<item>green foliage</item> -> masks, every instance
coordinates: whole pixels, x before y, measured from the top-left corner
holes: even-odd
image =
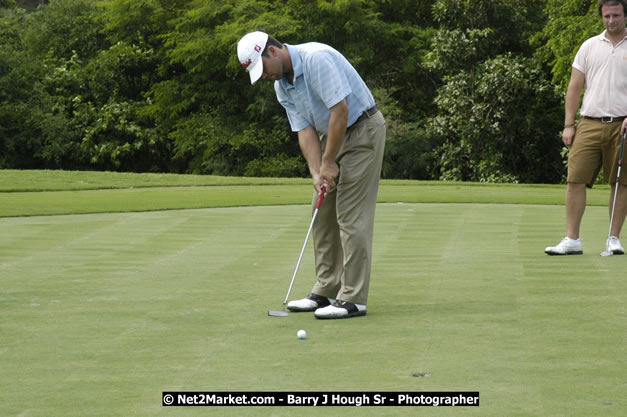
[[[279,27],[280,40],[292,44],[314,40],[329,44],[344,54],[371,87],[379,87],[388,89],[394,98],[403,102],[404,119],[414,120],[429,112],[429,105],[435,93],[435,86],[432,74],[422,64],[423,58],[430,47],[430,40],[433,33],[430,9],[432,2],[423,0],[407,1],[391,1],[357,0],[305,2],[291,0],[287,2],[289,14],[296,22],[284,29]]]
[[[418,179],[430,179],[430,175],[432,158],[431,151],[435,143],[433,137],[427,135],[425,130],[419,122],[409,122],[401,120],[403,113],[399,102],[392,97],[385,88],[377,88],[372,91],[378,106],[385,118],[387,127],[386,141],[382,177],[387,178]]]
[[[83,119],[90,122],[85,128],[85,135],[80,145],[91,155],[90,164],[100,170],[118,170],[122,168],[126,171],[148,172],[152,171],[159,172],[167,171],[169,167],[163,157],[169,154],[168,149],[168,143],[161,141],[156,129],[141,124],[142,120],[137,114],[141,107],[141,103],[133,102],[112,102],[97,108],[92,105],[83,106],[79,109],[84,112]]]
[[[550,67],[553,75],[553,81],[562,92],[566,92],[571,73],[572,63],[579,47],[585,40],[603,31],[602,20],[598,17],[597,0],[548,0],[545,12],[551,17],[543,29],[532,38],[532,44],[537,47],[536,56]]]
[[[147,44],[156,49],[162,45],[161,37],[170,30],[169,20],[177,16],[186,6],[191,1],[185,0],[102,0],[103,13],[99,16],[104,24],[104,32],[112,44],[121,41],[131,44]]]
[[[211,113],[200,113],[188,118],[179,124],[171,134],[175,144],[175,161],[178,166],[188,167],[187,172],[199,174],[265,176],[304,176],[306,168],[304,161],[297,152],[298,143],[289,136],[287,128],[274,129],[269,135],[253,122],[242,129],[235,123],[224,123],[229,117],[215,111]]]
[[[16,1],[14,0],[0,0],[0,9],[6,9],[15,8],[16,6]]]
[[[526,6],[512,0],[439,0],[434,5],[434,16],[441,25],[439,32],[433,37],[432,50],[425,58],[427,67],[444,75],[435,102],[438,111],[427,123],[427,133],[440,139],[434,153],[434,177],[444,180],[466,180],[490,182],[556,182],[561,178],[560,169],[559,141],[547,139],[547,132],[557,132],[559,128],[561,102],[538,63],[529,57],[532,53],[526,35],[532,34],[540,26],[542,17],[532,10],[542,2],[529,2]]]
[[[147,50],[121,42],[99,53],[85,64],[75,54],[60,66],[48,61],[49,70],[45,80],[50,95],[55,101],[54,108],[56,112],[70,119],[75,130],[80,135],[76,140],[76,144],[81,150],[83,156],[80,162],[96,169],[136,171],[169,170],[169,144],[150,118],[145,115],[146,102],[143,98],[143,91],[151,85],[151,69],[154,65],[154,55],[150,49]]]
[[[221,147],[223,143],[228,144],[229,134],[225,132],[231,127],[227,125],[221,130],[219,117],[208,113],[198,113],[180,121],[170,135],[174,142],[174,160],[176,165],[185,169],[188,173],[201,174],[228,172],[230,165],[222,156]]]
[[[65,168],[71,165],[71,158],[67,155],[79,153],[78,148],[72,144],[76,136],[69,123],[63,116],[51,111],[54,104],[44,90],[45,69],[41,64],[20,51],[21,44],[18,39],[20,28],[24,21],[24,15],[18,12],[2,16],[4,25],[0,31],[5,42],[0,44],[0,167],[27,168]]]
[[[100,9],[97,2],[92,0],[52,0],[48,6],[40,8],[28,15],[28,22],[24,31],[23,40],[26,47],[31,54],[45,55],[61,59],[68,59],[75,53],[81,58],[91,57],[101,50],[107,47],[106,41],[100,32],[100,25],[97,19]]]
[[[24,22],[25,12],[18,8],[12,7],[4,10],[0,8],[0,46],[17,49],[21,49],[21,35]]]
[[[23,10],[11,0],[1,2],[0,17],[0,167],[88,168],[127,171],[162,171],[264,176],[308,176],[307,169],[282,107],[277,103],[272,84],[264,81],[251,86],[235,55],[237,41],[248,31],[263,29],[285,43],[324,42],[341,51],[354,65],[371,88],[387,122],[388,132],[383,173],[386,178],[447,179],[473,179],[487,181],[558,181],[551,159],[561,106],[546,80],[550,69],[555,83],[562,83],[579,40],[598,29],[598,17],[591,29],[593,0],[530,0],[522,3],[516,0],[282,0],[53,0],[47,5]],[[576,26],[576,37],[566,34]]]
[[[540,24],[541,17],[533,12],[543,1],[531,0],[523,4],[517,0],[439,0],[434,3],[433,9],[435,19],[441,26],[431,42],[434,47],[427,56],[427,63],[429,67],[445,75],[453,74],[461,70],[471,71],[476,65],[485,60],[507,52],[526,53],[531,51],[528,42],[528,38]]]
[[[559,141],[546,132],[558,132],[560,124],[559,98],[543,73],[532,60],[507,54],[486,61],[478,67],[475,75],[463,72],[449,78],[436,99],[439,114],[432,121],[429,131],[445,140],[436,150],[439,161],[436,167],[438,178],[445,180],[464,180],[494,182],[556,182],[561,178],[560,149]]]
[[[473,71],[478,63],[480,63],[491,55],[490,40],[494,35],[494,30],[490,28],[484,28],[482,29],[469,29],[465,30],[453,29],[449,31],[443,30],[438,31],[434,36],[432,40],[433,45],[437,45],[437,48],[428,53],[425,58],[426,66],[432,70],[442,75],[448,75],[453,74],[462,69],[468,71]]]
[[[154,69],[159,63],[154,50],[145,45],[126,44],[128,43],[121,41],[106,50],[100,52],[84,66],[84,78],[87,83],[85,91],[96,103],[107,101],[109,97],[124,98],[142,101],[144,94],[157,79]]]

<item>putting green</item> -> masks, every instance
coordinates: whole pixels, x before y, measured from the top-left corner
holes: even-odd
[[[311,199],[312,188],[310,180],[301,178],[248,178],[169,174],[141,174],[102,172],[18,170],[0,170],[0,217],[133,212],[221,207],[294,205],[307,204]],[[522,184],[496,184],[399,180],[382,180],[378,196],[378,203],[440,203],[523,204],[564,205],[564,185]],[[607,206],[609,193],[608,185],[601,185],[587,191],[587,206]]]
[[[380,204],[377,210],[373,274],[367,317],[346,320],[317,322],[310,314],[292,314],[284,318],[266,316],[268,309],[280,309],[306,233],[310,211],[307,206],[245,207],[135,213],[0,218],[0,275],[3,281],[0,296],[0,415],[5,416],[251,416],[335,415],[366,416],[419,415],[448,416],[619,416],[627,409],[625,367],[627,285],[624,256],[602,257],[608,221],[606,208],[589,206],[583,223],[584,256],[548,257],[542,253],[545,246],[557,243],[563,232],[563,206],[489,204]],[[232,407],[228,408],[162,408],[161,391],[480,391],[482,406],[441,410],[386,407],[349,408]],[[314,282],[311,246],[306,252],[292,295],[305,296]],[[295,337],[299,328],[308,332],[306,341]]]

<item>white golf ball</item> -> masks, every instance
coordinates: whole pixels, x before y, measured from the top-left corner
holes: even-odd
[[[297,333],[297,337],[300,339],[304,339],[308,336],[307,335],[306,331],[301,329]]]

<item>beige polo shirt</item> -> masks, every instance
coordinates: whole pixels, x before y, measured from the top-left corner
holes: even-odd
[[[601,34],[589,39],[584,42],[577,53],[572,67],[585,74],[585,92],[580,112],[581,116],[596,117],[604,117],[608,116],[615,117],[627,116],[627,36],[614,47],[605,36],[606,30]]]

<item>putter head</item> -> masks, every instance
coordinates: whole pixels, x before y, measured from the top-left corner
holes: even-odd
[[[605,251],[600,253],[600,256],[604,257],[608,256],[612,256],[614,254],[610,251]]]
[[[285,310],[286,306],[286,302],[283,303],[282,311],[277,311],[269,310],[268,313],[269,316],[282,317],[288,316],[288,314]]]
[[[268,312],[268,316],[283,317],[288,316],[288,313],[284,311],[277,311],[269,310]]]

